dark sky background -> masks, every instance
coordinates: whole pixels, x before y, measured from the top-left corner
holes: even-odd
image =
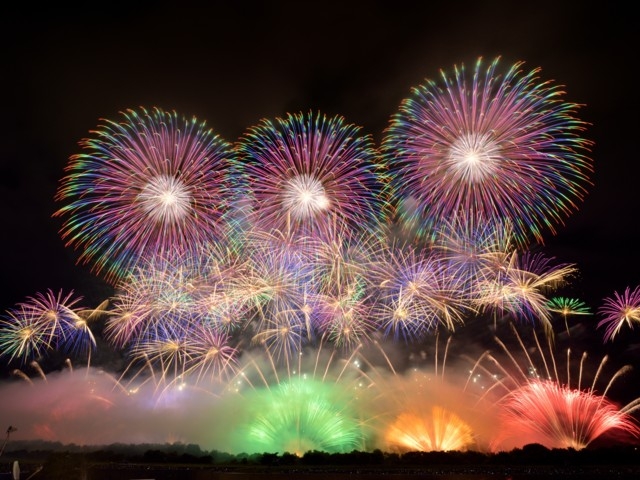
[[[593,141],[594,172],[589,195],[554,237],[546,236],[545,252],[563,262],[576,263],[582,275],[575,283],[576,296],[586,299],[595,311],[605,297],[640,284],[640,234],[638,182],[638,84],[636,75],[639,24],[630,2],[600,2],[594,7],[571,1],[506,2],[348,1],[210,2],[208,7],[190,6],[189,2],[150,1],[123,3],[102,2],[81,7],[9,7],[0,20],[3,96],[0,135],[0,210],[2,218],[0,308],[6,309],[45,289],[73,291],[84,297],[86,306],[95,306],[112,291],[84,267],[75,265],[76,252],[64,246],[59,234],[60,221],[51,217],[58,207],[52,199],[69,157],[79,152],[78,142],[104,118],[118,119],[120,110],[155,106],[204,121],[230,143],[261,119],[316,109],[329,115],[340,114],[379,141],[390,117],[412,88],[428,78],[437,79],[441,68],[451,73],[453,65],[465,63],[470,69],[480,55],[488,61],[501,55],[503,67],[524,60],[526,69],[542,67],[541,77],[566,87],[565,101],[586,105],[577,114],[592,125],[584,136]],[[627,349],[637,340],[637,332],[621,337],[616,348]]]

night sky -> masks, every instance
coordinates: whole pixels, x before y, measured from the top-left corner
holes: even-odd
[[[581,2],[466,2],[348,1],[338,2],[212,2],[206,7],[189,6],[189,2],[130,2],[136,6],[108,2],[82,7],[11,7],[2,14],[1,41],[3,90],[0,162],[2,285],[0,307],[6,309],[44,289],[73,290],[92,307],[111,294],[111,288],[76,262],[77,254],[60,239],[61,220],[51,216],[60,206],[52,200],[69,156],[80,152],[78,144],[103,118],[120,119],[119,112],[130,108],[157,107],[201,120],[231,143],[261,119],[314,110],[343,116],[379,141],[390,118],[413,87],[462,63],[471,68],[480,55],[488,61],[500,55],[503,67],[524,60],[526,70],[541,67],[541,78],[566,86],[564,100],[583,105],[577,115],[591,125],[583,136],[594,142],[591,154],[595,168],[588,196],[554,236],[546,235],[545,251],[561,262],[575,263],[582,274],[574,283],[575,295],[587,301],[595,312],[604,298],[640,284],[640,237],[637,148],[639,99],[634,64],[638,47],[638,23],[629,3],[608,2],[592,8]],[[617,348],[627,348],[638,339],[626,334]]]

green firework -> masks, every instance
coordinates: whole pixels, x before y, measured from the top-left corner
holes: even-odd
[[[237,429],[237,440],[242,450],[249,453],[258,452],[286,452],[301,455],[306,452],[315,450],[336,453],[349,452],[362,446],[364,436],[361,424],[351,399],[345,394],[344,387],[334,383],[321,381],[302,376],[289,379],[274,386],[256,389],[245,398],[251,406],[245,424]]]

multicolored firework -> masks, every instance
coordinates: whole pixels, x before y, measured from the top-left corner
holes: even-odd
[[[65,204],[53,215],[65,218],[61,233],[67,244],[83,250],[78,261],[92,263],[93,270],[104,275],[105,279],[115,282],[140,261],[143,255],[160,254],[208,242],[218,234],[218,223],[232,203],[231,173],[233,154],[232,147],[195,118],[189,119],[155,108],[150,111],[143,108],[124,112],[122,121],[104,120],[92,137],[82,140],[80,144],[84,152],[71,157],[56,195],[56,200]]]
[[[410,222],[415,214],[436,225],[462,214],[477,224],[501,219],[511,221],[515,240],[522,246],[529,245],[531,238],[543,242],[543,228],[555,233],[555,225],[562,223],[584,197],[592,169],[592,161],[587,155],[592,142],[579,136],[588,124],[575,116],[579,105],[562,100],[562,87],[539,78],[540,69],[523,72],[523,62],[517,62],[500,75],[498,57],[486,67],[479,57],[470,76],[464,65],[454,67],[455,74],[452,78],[442,70],[440,83],[430,80],[412,90],[412,94],[402,102],[399,111],[392,116],[382,144],[389,166],[398,202],[415,203],[416,211],[406,210],[403,215]]]
[[[7,316],[0,319],[0,354],[8,355],[10,360],[21,358],[23,363],[31,360],[37,360],[46,355],[47,351],[61,351],[65,353],[89,353],[96,343],[92,333],[88,328],[86,319],[80,316],[77,304],[81,301],[82,297],[76,297],[73,291],[64,294],[62,290],[56,295],[52,290],[48,290],[44,293],[37,293],[7,312]]]
[[[383,186],[379,157],[371,136],[361,133],[361,128],[346,122],[342,116],[328,117],[320,113],[308,112],[288,115],[274,120],[263,119],[259,124],[249,129],[240,140],[238,148],[243,177],[253,197],[252,218],[255,224],[267,229],[288,230],[310,229],[317,230],[336,222],[360,229],[367,226],[375,226],[379,220],[380,213],[384,211]]]
[[[0,317],[0,356],[35,368],[42,379],[34,381],[17,368],[13,373],[28,382],[12,382],[7,392],[25,399],[22,383],[41,391],[49,381],[39,362],[52,353],[90,356],[98,344],[90,324],[100,317],[105,346],[123,354],[116,378],[87,364],[86,376],[61,375],[54,419],[39,418],[23,430],[39,438],[83,443],[78,431],[84,423],[96,427],[83,438],[113,441],[132,437],[118,425],[133,426],[137,442],[184,441],[234,453],[382,450],[389,451],[503,450],[538,442],[550,448],[584,449],[607,435],[640,438],[640,427],[632,415],[640,409],[640,398],[620,407],[608,396],[612,383],[630,370],[627,366],[616,371],[605,389],[597,389],[607,358],[600,362],[589,389],[581,386],[587,355],[580,361],[577,387],[570,384],[573,366],[568,352],[565,380],[557,372],[552,313],[568,316],[589,314],[584,302],[554,295],[573,278],[578,269],[528,247],[556,228],[584,197],[592,167],[588,152],[592,143],[580,136],[588,124],[575,117],[580,105],[564,102],[561,87],[539,79],[539,68],[525,72],[520,61],[500,75],[498,57],[487,66],[479,58],[470,77],[464,67],[415,88],[392,117],[379,151],[371,137],[341,117],[309,112],[260,121],[231,146],[201,122],[161,110],[127,110],[120,121],[106,120],[81,145],[83,152],[71,158],[54,200],[65,203],[53,216],[66,218],[60,231],[67,244],[81,250],[80,259],[112,284],[115,294],[96,309],[78,309],[79,298],[50,291],[29,298]],[[640,319],[640,287],[608,299],[600,310],[606,342]],[[447,358],[453,334],[460,335],[471,322],[474,327],[456,359]],[[496,335],[505,326],[512,328],[523,353],[512,351]],[[493,336],[510,362],[503,362],[483,344],[485,332]],[[87,403],[98,401],[105,417],[89,421]],[[124,415],[104,437],[108,415]],[[541,327],[551,355],[544,354],[537,334]],[[51,409],[44,396],[30,407]],[[440,358],[439,337],[450,335]],[[532,337],[523,338],[522,328],[534,327]],[[22,416],[22,405],[5,410]]]
[[[622,295],[616,291],[612,297],[605,298],[604,302],[598,310],[598,314],[604,317],[597,323],[597,328],[605,328],[604,338],[604,342],[612,341],[620,331],[625,324],[633,329],[633,322],[640,322],[640,285],[633,290],[627,287]]]
[[[482,280],[477,288],[480,294],[476,301],[481,308],[490,309],[500,316],[508,315],[519,322],[536,323],[541,324],[549,336],[553,336],[553,328],[549,311],[547,307],[548,300],[546,294],[553,291],[569,282],[571,276],[577,272],[577,268],[570,264],[553,265],[553,259],[541,253],[533,254],[527,252],[521,253],[514,251],[510,256],[499,258],[505,262],[495,269],[495,265],[489,265],[489,272],[482,275]]]
[[[391,246],[381,251],[370,275],[379,295],[375,300],[376,321],[380,329],[386,335],[412,343],[422,341],[428,334],[433,334],[441,328],[451,331],[464,324],[465,314],[470,314],[470,302],[463,283],[433,251],[423,249],[419,250],[406,245],[402,248]]]

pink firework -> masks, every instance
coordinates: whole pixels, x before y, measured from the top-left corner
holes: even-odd
[[[640,397],[621,407],[609,394],[613,385],[633,370],[631,366],[626,365],[616,369],[603,388],[599,387],[601,378],[605,375],[608,357],[604,356],[594,373],[587,370],[591,363],[586,362],[588,355],[584,352],[577,363],[572,361],[570,348],[566,352],[566,367],[561,370],[554,354],[554,343],[548,339],[548,354],[543,350],[536,332],[532,331],[535,348],[526,345],[531,338],[525,340],[512,325],[513,331],[521,348],[520,355],[517,350],[510,350],[504,342],[495,338],[510,361],[502,364],[490,352],[485,352],[476,363],[475,371],[480,371],[485,360],[489,360],[493,365],[482,370],[495,382],[483,394],[487,398],[498,392],[497,400],[499,427],[492,442],[494,450],[506,450],[537,442],[548,448],[560,448],[585,449],[597,439],[604,438],[614,443],[640,437],[640,426],[632,414],[640,408]],[[585,380],[591,376],[592,380],[590,386],[585,386]]]
[[[60,233],[67,244],[82,250],[79,261],[93,264],[94,271],[103,274],[108,281],[116,281],[144,255],[161,253],[204,243],[216,235],[219,221],[228,208],[230,201],[229,175],[233,157],[231,146],[195,118],[189,119],[156,108],[151,111],[144,110],[123,112],[123,121],[104,120],[92,137],[79,142],[84,152],[71,157],[56,195],[56,200],[65,203],[53,216],[66,217]]]
[[[378,155],[371,136],[361,133],[360,127],[346,123],[341,116],[329,117],[318,113],[288,115],[273,121],[264,119],[245,134],[238,146],[243,173],[254,199],[253,221],[263,228],[280,230],[321,229],[332,223],[345,223],[358,228],[373,224],[383,210],[382,187]]]
[[[633,290],[627,287],[622,295],[615,291],[613,296],[605,299],[603,305],[599,308],[598,313],[603,317],[597,325],[597,328],[605,328],[604,338],[604,342],[612,341],[625,325],[632,329],[634,323],[640,323],[640,285]]]
[[[640,427],[634,420],[631,414],[632,409],[621,408],[610,400],[592,391],[575,389],[547,380],[532,380],[508,394],[501,403],[501,419],[503,423],[503,430],[527,443],[539,443],[549,448],[571,448],[577,450],[584,449],[596,439],[606,434],[610,435],[617,433],[640,437]]]
[[[383,140],[383,150],[390,166],[398,202],[415,205],[415,209],[406,210],[403,215],[410,222],[415,215],[427,218],[436,225],[463,212],[479,221],[508,220],[512,223],[516,240],[522,245],[528,244],[531,236],[541,243],[543,227],[555,233],[554,225],[562,223],[584,197],[592,169],[592,161],[587,155],[592,142],[579,137],[587,124],[574,116],[580,105],[563,101],[561,87],[539,78],[539,69],[523,72],[523,62],[516,62],[502,76],[498,69],[499,57],[485,68],[481,57],[470,76],[464,66],[454,68],[454,78],[441,71],[442,84],[429,80],[412,90],[412,94],[402,102],[399,110],[392,118]]]

